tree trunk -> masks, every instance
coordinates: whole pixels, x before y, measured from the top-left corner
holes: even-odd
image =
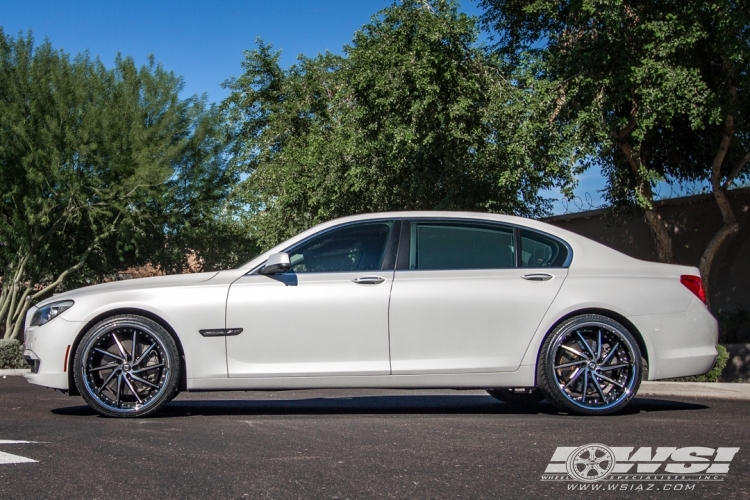
[[[673,250],[672,239],[667,226],[659,214],[653,209],[645,209],[645,220],[651,229],[654,237],[658,257],[661,262],[668,263],[676,263],[676,259]]]
[[[723,183],[721,181],[721,168],[723,164],[735,131],[734,116],[730,112],[725,119],[725,130],[711,166],[711,182],[712,190],[723,220],[723,225],[708,244],[701,257],[699,266],[707,303],[710,309],[710,274],[714,260],[723,243],[732,235],[738,231],[739,227],[727,193],[734,180],[750,159],[750,153],[741,158],[733,168]],[[733,103],[736,97],[736,86],[729,84],[729,95]],[[724,64],[728,70],[728,63],[725,59]]]
[[[666,224],[653,206],[653,192],[649,183],[643,180],[640,171],[640,158],[637,158],[631,145],[628,142],[620,141],[619,146],[631,168],[633,174],[638,183],[637,191],[641,198],[645,199],[648,203],[648,207],[645,208],[644,219],[651,229],[654,239],[659,260],[665,263],[675,263],[676,259],[673,252],[672,238]],[[625,132],[629,133],[628,128],[613,134],[616,140],[621,138]]]

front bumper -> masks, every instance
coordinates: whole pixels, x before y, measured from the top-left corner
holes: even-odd
[[[44,325],[37,327],[28,327],[25,333],[24,355],[33,367],[32,372],[24,375],[27,381],[34,384],[61,390],[69,390],[68,370],[71,365],[71,349],[76,337],[83,325],[79,322],[66,321],[63,317],[58,317]]]

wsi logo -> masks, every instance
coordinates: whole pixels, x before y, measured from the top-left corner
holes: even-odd
[[[637,449],[633,447],[610,447],[603,444],[589,444],[579,447],[558,447],[554,453],[542,476],[542,481],[580,481],[584,482],[609,481],[722,481],[729,471],[729,465],[740,448],[676,447],[641,447]]]

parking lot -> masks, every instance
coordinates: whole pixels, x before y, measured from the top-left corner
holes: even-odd
[[[627,414],[600,418],[574,417],[558,413],[544,402],[528,413],[515,412],[480,391],[309,391],[182,394],[155,417],[132,420],[99,418],[81,399],[27,384],[23,377],[8,377],[0,381],[0,498],[560,498],[601,497],[604,493],[569,489],[577,483],[541,481],[542,475],[557,447],[599,443],[621,447],[740,447],[723,481],[623,482],[627,491],[608,491],[606,497],[675,497],[749,498],[750,492],[750,436],[748,432],[749,402],[710,399],[639,397]],[[12,456],[34,460],[22,463],[2,463]]]

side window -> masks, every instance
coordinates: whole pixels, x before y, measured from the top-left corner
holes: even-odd
[[[446,222],[412,222],[410,228],[410,244],[409,269],[426,270],[514,268],[515,260],[514,236],[513,229],[478,223]]]
[[[393,226],[393,221],[373,222],[349,225],[341,228],[328,231],[316,237],[289,251],[293,273],[361,271],[380,270],[383,261],[386,245]]]
[[[562,243],[538,233],[522,229],[521,232],[521,267],[562,267],[567,259],[568,255],[568,249]]]

